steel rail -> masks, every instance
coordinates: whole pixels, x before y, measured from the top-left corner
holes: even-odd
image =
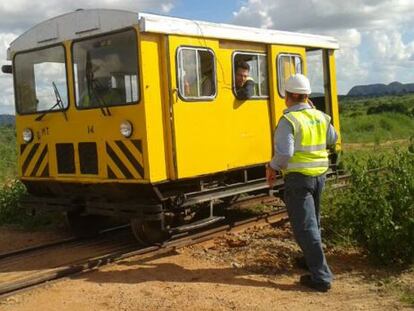
[[[70,237],[65,239],[58,240],[47,243],[14,250],[13,251],[0,253],[0,260],[7,258],[21,255],[27,253],[34,252],[55,247],[58,247],[77,242],[90,241],[103,236],[110,232],[118,231],[129,227],[129,225],[121,225],[123,226],[118,226],[111,228],[106,229],[101,231],[97,237],[91,238]]]
[[[74,242],[80,241],[81,239],[73,237],[69,238],[55,241],[48,243],[33,246],[16,250],[8,252],[0,253],[0,260],[7,258],[24,254],[49,248],[56,246],[62,246],[62,245]]]

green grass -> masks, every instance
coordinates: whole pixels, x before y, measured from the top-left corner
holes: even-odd
[[[388,113],[369,115],[360,115],[352,117],[341,116],[341,133],[344,142],[352,143],[371,142],[378,143],[391,140],[408,139],[414,135],[414,118],[403,114],[386,112]]]
[[[11,126],[2,126],[0,129],[0,185],[2,184],[7,180],[16,178],[17,172],[17,166],[16,162],[17,160],[16,147],[16,143],[15,128]]]
[[[379,143],[392,140],[407,139],[414,136],[414,94],[400,96],[388,96],[373,98],[349,98],[341,99],[340,108],[341,135],[344,143],[366,143],[368,142]]]

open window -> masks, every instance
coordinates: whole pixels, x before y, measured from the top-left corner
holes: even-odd
[[[277,58],[277,62],[278,84],[278,90],[279,94],[283,99],[285,96],[285,83],[289,78],[291,76],[297,73],[303,73],[303,69],[302,60],[300,55],[294,54],[279,54]]]
[[[177,54],[177,73],[179,94],[181,98],[188,101],[205,100],[213,99],[216,94],[216,74],[214,53],[210,49],[187,47],[179,47]]]
[[[257,53],[238,52],[233,54],[233,90],[236,97],[237,97],[237,92],[239,88],[243,87],[244,81],[240,81],[243,80],[236,75],[238,75],[237,71],[241,64],[247,64],[248,69],[246,73],[248,75],[248,79],[252,80],[254,83],[254,90],[251,98],[269,98],[268,78],[267,61],[267,57],[265,54]]]
[[[323,55],[328,51],[320,49],[315,50],[308,50],[306,53],[308,77],[310,81],[312,92],[310,96],[311,99],[316,108],[326,113],[330,114],[330,110],[329,93],[330,84],[328,58]]]

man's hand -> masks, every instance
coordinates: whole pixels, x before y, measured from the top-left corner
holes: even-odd
[[[266,176],[267,182],[270,188],[272,188],[275,182],[276,178],[276,171],[267,164],[266,167]]]

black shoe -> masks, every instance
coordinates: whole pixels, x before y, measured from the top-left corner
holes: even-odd
[[[306,262],[305,258],[302,256],[303,257],[298,257],[294,258],[295,266],[301,269],[305,270],[309,270],[309,269]]]
[[[300,284],[302,284],[302,285],[313,289],[320,292],[326,292],[331,289],[331,284],[329,283],[321,282],[317,282],[313,281],[310,275],[302,275],[300,278]]]

